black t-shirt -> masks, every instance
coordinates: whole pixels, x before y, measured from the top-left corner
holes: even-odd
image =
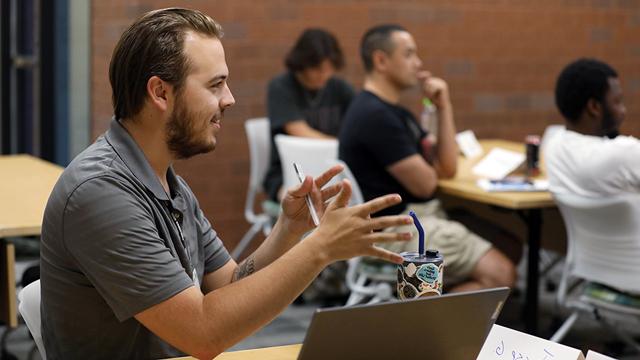
[[[268,117],[270,121],[272,144],[270,166],[263,182],[263,186],[271,199],[277,201],[277,193],[282,184],[282,174],[281,165],[274,139],[276,134],[285,134],[284,127],[288,122],[303,120],[307,122],[309,126],[323,133],[334,136],[338,135],[341,126],[342,118],[355,94],[353,88],[346,82],[336,77],[330,78],[324,88],[318,91],[309,91],[300,84],[293,73],[287,72],[272,79],[268,86],[267,95]]]
[[[345,116],[342,129],[339,137],[339,156],[349,167],[356,179],[366,201],[386,194],[397,193],[401,195],[403,202],[399,204],[376,213],[376,216],[402,213],[409,203],[424,202],[430,199],[414,196],[385,169],[391,165],[412,155],[422,153],[420,142],[427,135],[419,126],[413,114],[404,108],[386,102],[370,92],[364,90],[354,99]]]

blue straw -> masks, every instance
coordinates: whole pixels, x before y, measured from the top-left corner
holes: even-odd
[[[419,221],[417,216],[414,211],[410,211],[409,214],[413,219],[415,225],[417,229],[419,236],[419,253],[421,256],[425,254],[424,241],[425,236],[423,227]]]

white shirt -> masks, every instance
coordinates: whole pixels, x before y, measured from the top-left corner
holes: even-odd
[[[561,130],[549,140],[545,148],[545,162],[550,185],[550,191],[556,193],[570,193],[583,196],[594,197],[600,197],[604,195],[614,195],[624,193],[640,193],[640,140],[630,136],[619,136],[614,139],[602,137],[584,135],[568,130]]]

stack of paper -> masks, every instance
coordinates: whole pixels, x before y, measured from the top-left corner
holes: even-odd
[[[499,148],[493,148],[479,163],[474,166],[472,170],[474,174],[484,178],[493,179],[502,179],[521,165],[525,160],[525,155],[521,153]]]

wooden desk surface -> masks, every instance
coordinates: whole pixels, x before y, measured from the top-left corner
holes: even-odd
[[[456,176],[452,179],[438,180],[438,191],[444,194],[450,195],[465,199],[516,210],[522,209],[543,208],[551,208],[556,206],[549,192],[487,192],[480,188],[476,184],[477,176],[472,173],[472,169],[493,147],[498,147],[514,151],[524,152],[524,144],[516,142],[501,140],[481,140],[480,142],[484,150],[483,155],[473,159],[467,159],[461,156],[458,163],[458,170]]]
[[[301,348],[301,344],[296,344],[294,345],[290,345],[248,350],[241,351],[227,352],[224,353],[215,358],[215,360],[296,360]],[[192,357],[182,357],[180,358],[174,358],[174,360],[196,360]]]
[[[39,235],[45,207],[52,188],[64,169],[59,166],[29,155],[10,155],[8,156],[0,156],[0,202],[0,237]]]
[[[63,168],[29,155],[11,155],[7,156],[0,156],[0,239],[5,237],[39,235],[45,207],[51,191],[62,172]],[[14,263],[14,249],[11,243],[2,243],[0,250],[0,259],[3,270],[0,280],[0,321],[10,327],[17,327],[17,312]]]

